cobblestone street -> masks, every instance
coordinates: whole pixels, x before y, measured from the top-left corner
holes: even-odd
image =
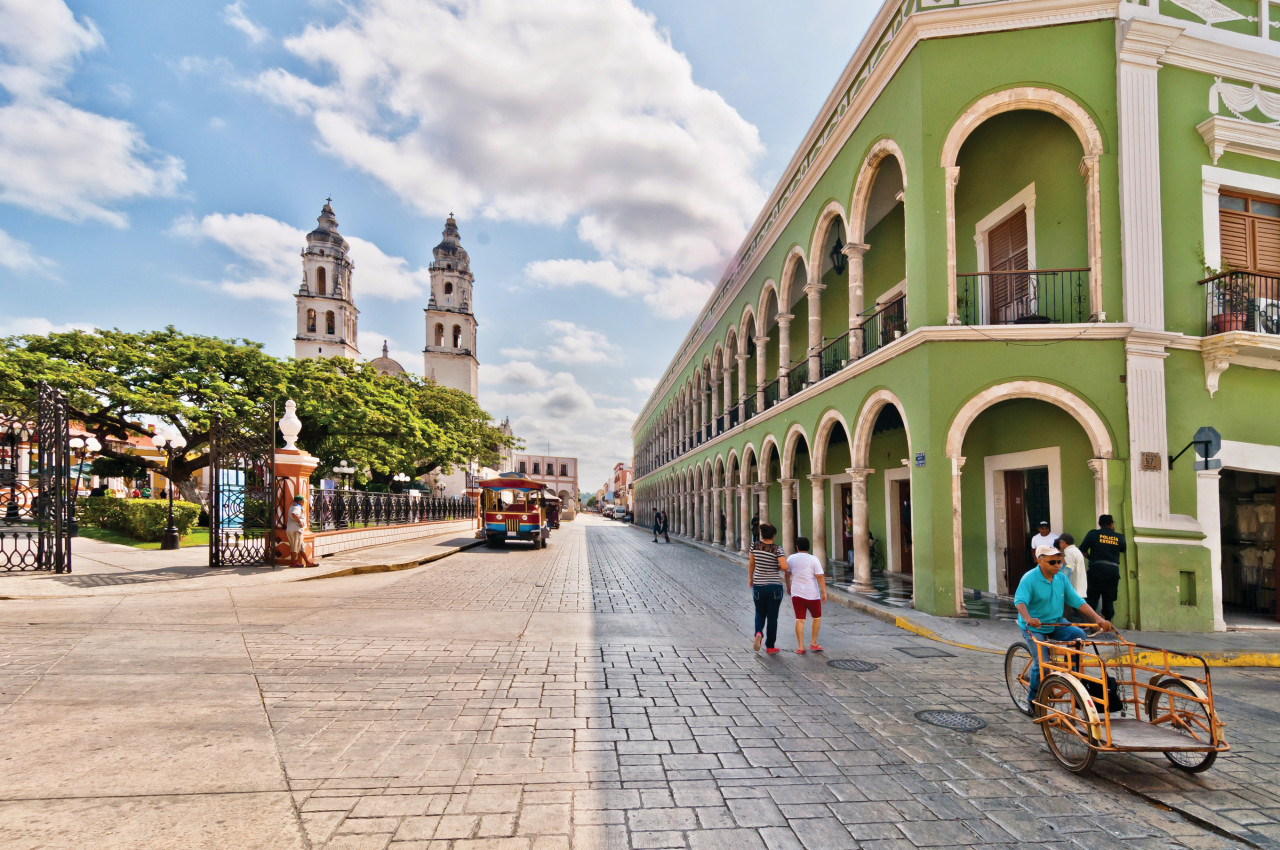
[[[1036,727],[1014,710],[1004,689],[1001,657],[941,645],[830,604],[820,634],[826,655],[795,656],[789,606],[784,605],[779,656],[751,652],[749,595],[742,569],[682,545],[653,544],[647,534],[589,516],[556,531],[548,550],[474,548],[414,571],[250,588],[54,601],[0,601],[0,734],[6,742],[0,781],[0,847],[266,847],[549,850],[553,848],[888,848],[1034,845],[1048,848],[1280,846],[1280,725],[1274,696],[1280,675],[1270,670],[1214,671],[1219,708],[1234,750],[1199,777],[1176,773],[1162,758],[1102,756],[1093,776],[1071,776],[1051,758]],[[972,711],[988,725],[974,733],[952,732],[915,719],[924,708]],[[827,661],[856,658],[879,666],[867,673],[834,669]]]

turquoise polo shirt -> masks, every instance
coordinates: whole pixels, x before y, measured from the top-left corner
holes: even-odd
[[[1064,619],[1064,605],[1077,609],[1085,603],[1072,586],[1064,570],[1060,570],[1051,581],[1045,578],[1038,564],[1022,576],[1014,597],[1015,604],[1024,604],[1031,617],[1045,623],[1062,623]],[[1043,626],[1029,630],[1046,634],[1053,630],[1054,626]],[[1025,630],[1030,629],[1020,612],[1017,620],[1019,627]]]

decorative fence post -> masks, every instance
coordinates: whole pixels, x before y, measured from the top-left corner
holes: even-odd
[[[274,507],[276,520],[273,524],[272,552],[276,563],[288,563],[290,553],[286,531],[288,513],[295,497],[301,495],[309,518],[312,511],[310,477],[319,464],[319,460],[295,446],[296,441],[301,429],[301,423],[296,414],[296,403],[291,399],[286,402],[284,415],[278,423],[285,442],[285,447],[276,451],[274,455],[275,494]],[[304,537],[308,560],[314,562],[314,540],[310,537],[309,529],[304,529]]]

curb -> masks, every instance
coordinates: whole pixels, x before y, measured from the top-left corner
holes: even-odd
[[[986,654],[1003,655],[1005,650],[977,646],[947,639],[889,608],[853,596],[843,590],[828,588],[829,600],[843,607],[857,611],[921,637],[955,647]],[[1280,652],[1263,652],[1244,650],[1207,650],[1201,653],[1189,654],[1170,651],[1170,665],[1178,667],[1199,667],[1202,659],[1210,667],[1255,667],[1280,668]],[[681,539],[674,541],[742,567],[741,562],[726,553]],[[1164,659],[1148,652],[1134,652],[1139,663],[1163,665]],[[646,531],[640,527],[631,525],[639,531]]]
[[[421,559],[400,563],[388,564],[363,565],[338,570],[320,575],[310,576],[294,580],[298,582],[311,581],[357,575],[391,572],[411,569],[437,561],[456,553],[481,545],[484,540],[477,540],[441,551]]]

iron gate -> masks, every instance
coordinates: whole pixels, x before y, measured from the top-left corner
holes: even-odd
[[[215,415],[210,426],[210,503],[208,509],[210,528],[210,568],[270,565],[274,563],[273,552],[276,522],[274,500],[275,402],[260,408],[241,420],[231,421]]]
[[[50,570],[59,573],[71,572],[70,525],[74,509],[74,495],[68,485],[69,463],[69,425],[66,401],[58,391],[41,382],[38,386],[35,410],[15,405],[0,405],[0,571]]]

